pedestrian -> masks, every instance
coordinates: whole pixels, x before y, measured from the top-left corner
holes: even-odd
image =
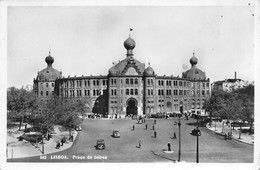
[[[140,139],[139,142],[139,149],[141,149],[141,144],[142,144]]]
[[[64,140],[62,137],[61,142],[61,146],[63,146]]]
[[[173,138],[174,139],[176,139],[176,133],[174,131]]]
[[[56,145],[56,148],[59,149],[60,147],[60,143],[59,141]]]
[[[154,130],[154,138],[156,138],[157,134],[156,130],[155,132]]]
[[[225,136],[225,141],[227,138],[227,134],[225,132],[224,138]]]
[[[167,145],[168,147],[168,151],[171,151],[171,145],[169,141]]]
[[[228,131],[227,139],[230,139],[230,133]]]
[[[47,137],[48,142],[50,139],[50,134],[48,132]]]
[[[135,126],[133,124],[133,132],[135,130]]]
[[[154,124],[156,124],[156,119],[154,119]]]
[[[145,127],[147,131],[147,123],[145,126]]]

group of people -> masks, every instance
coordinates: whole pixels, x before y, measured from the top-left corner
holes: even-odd
[[[63,146],[64,142],[65,144],[67,140],[67,137],[64,136],[59,143],[59,140],[56,145],[57,150],[58,149],[62,146]],[[69,141],[73,142],[73,136],[72,134],[69,138]]]
[[[232,135],[229,131],[227,135],[226,132],[224,136],[226,141],[228,139],[231,140],[232,139]]]

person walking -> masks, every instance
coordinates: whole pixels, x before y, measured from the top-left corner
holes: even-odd
[[[154,130],[154,138],[156,138],[157,134],[156,130],[155,132]]]
[[[168,147],[168,151],[171,151],[171,145],[169,141],[167,145]]]
[[[176,139],[176,133],[174,131],[173,138],[174,139]]]
[[[225,136],[225,141],[227,138],[227,134],[225,132],[224,138]]]
[[[135,126],[133,124],[133,132],[135,130]]]
[[[61,146],[63,146],[64,140],[62,137],[61,142]]]
[[[152,130],[154,130],[154,125],[153,123]]]
[[[145,127],[147,131],[147,123],[145,126]]]
[[[139,149],[141,149],[141,144],[142,144],[141,140],[139,140]]]
[[[154,119],[154,124],[156,124],[156,119]]]

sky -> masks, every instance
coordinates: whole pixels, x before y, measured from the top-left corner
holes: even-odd
[[[157,75],[161,76],[165,75],[182,76],[182,73],[191,67],[189,60],[192,56],[194,51],[198,61],[197,67],[206,73],[211,82],[233,78],[236,70],[238,78],[251,82],[254,81],[254,35],[254,7],[246,2],[243,6],[9,6],[7,12],[7,87],[14,86],[20,88],[24,86],[33,84],[33,79],[37,77],[37,72],[47,67],[45,58],[50,52],[54,59],[53,67],[62,72],[64,77],[73,76],[107,75],[112,63],[126,58],[126,50],[123,45],[129,34],[129,28],[133,29],[131,36],[135,41],[134,58],[152,67]]]

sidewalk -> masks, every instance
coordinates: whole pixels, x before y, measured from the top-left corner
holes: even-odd
[[[58,141],[61,141],[62,137],[70,135],[68,131],[60,131],[60,127],[59,126],[55,126],[54,130],[54,134],[51,134],[52,137],[51,137],[49,141],[48,141],[44,139],[44,144],[38,143],[37,145],[26,140],[20,141],[16,138],[20,136],[24,133],[23,131],[19,131],[16,129],[9,129],[7,133],[7,140],[6,155],[7,159],[18,158],[36,156],[53,153],[61,151],[69,148],[72,146],[73,142],[69,141],[67,141],[58,149],[55,148]],[[72,131],[71,134],[72,134],[74,139],[73,141],[75,140],[77,135],[77,131]],[[44,149],[44,154],[42,152]]]
[[[215,127],[215,122],[212,122],[211,128],[209,125],[209,122],[206,126],[208,129],[218,134],[223,136],[224,139],[225,132],[227,134],[232,132],[232,140],[234,140],[248,144],[253,145],[254,145],[254,135],[250,135],[246,133],[241,133],[240,139],[239,136],[239,127],[235,127],[235,128],[231,130],[231,127],[227,125],[224,122],[224,124],[221,122],[217,122]]]

